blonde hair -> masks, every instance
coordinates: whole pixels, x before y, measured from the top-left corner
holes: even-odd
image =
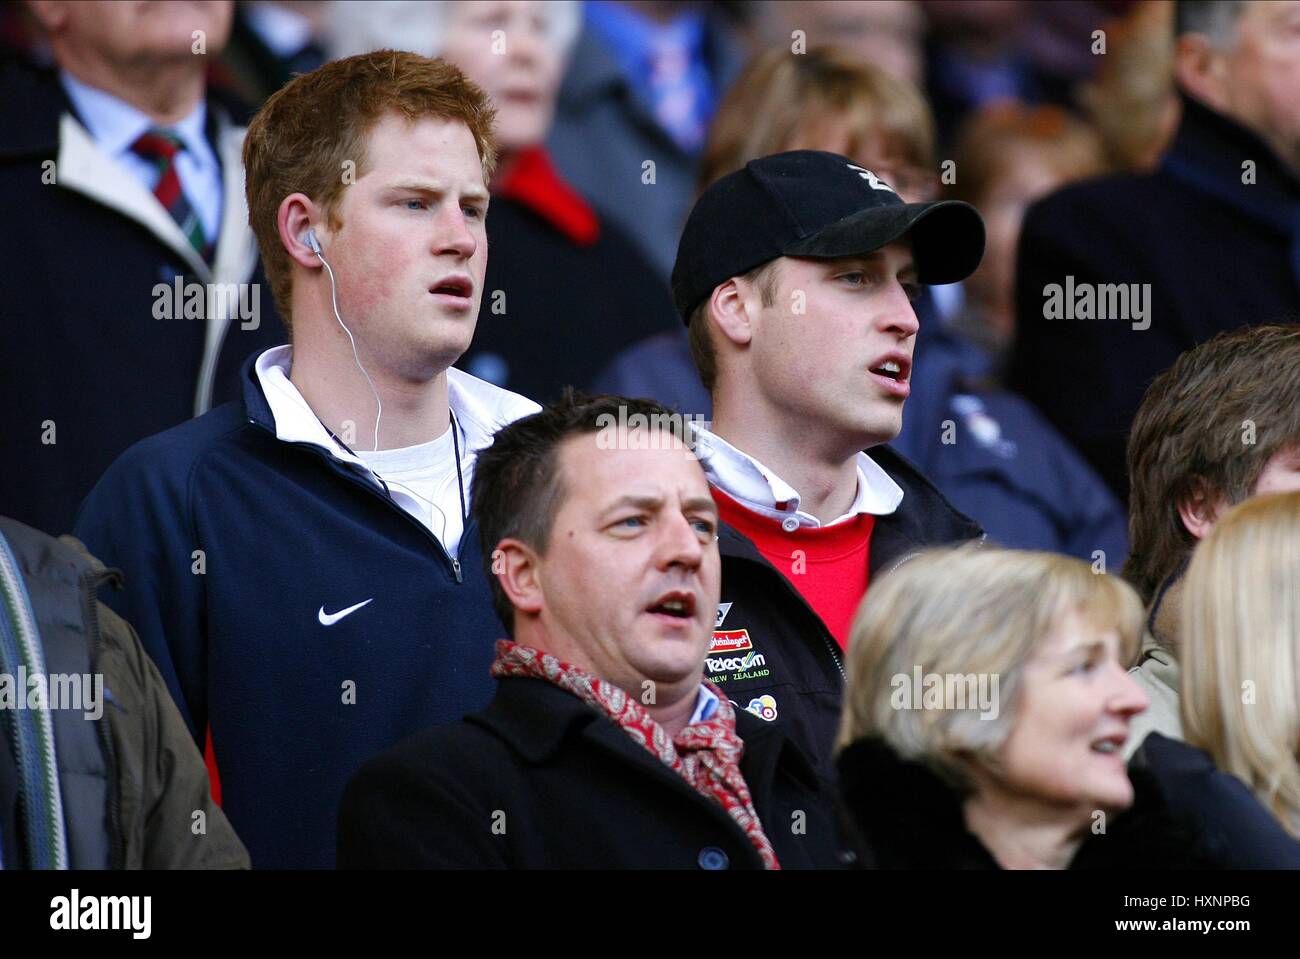
[[[955,787],[970,788],[967,771],[971,763],[996,769],[995,755],[1012,730],[1024,667],[1036,646],[1073,610],[1096,628],[1119,631],[1124,663],[1137,653],[1143,618],[1142,604],[1133,589],[1117,577],[1095,573],[1084,561],[1054,553],[965,546],[924,551],[872,585],[853,623],[847,662],[847,685],[837,747],[867,736],[878,736],[903,758],[923,762]],[[898,676],[910,677],[918,666],[923,673],[943,676],[981,674],[998,677],[999,710],[996,718],[982,719],[979,709],[902,709],[895,706],[891,692]]]
[[[830,46],[819,46],[797,55],[782,46],[755,56],[730,87],[713,120],[700,163],[700,189],[758,157],[804,146],[813,149],[825,149],[809,143],[814,133],[829,129],[846,134],[850,151],[857,153],[868,143],[902,155],[908,162],[928,170],[934,165],[934,123],[924,96],[914,85],[868,63],[850,51]]]
[[[1300,492],[1258,496],[1230,509],[1194,551],[1184,587],[1180,647],[1182,720],[1186,741],[1208,752],[1220,769],[1241,779],[1290,834],[1300,839],[1300,691],[1297,675],[1300,654]]]

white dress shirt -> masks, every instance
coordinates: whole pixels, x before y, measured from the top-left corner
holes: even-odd
[[[101,149],[130,172],[152,193],[160,176],[154,163],[134,153],[130,147],[142,134],[159,125],[138,109],[113,95],[78,80],[66,71],[60,71],[60,80],[79,117]],[[222,176],[219,162],[205,134],[206,103],[201,99],[193,111],[179,122],[168,127],[185,145],[174,160],[183,193],[198,217],[207,241],[215,245],[219,234],[223,196]]]
[[[847,512],[827,523],[822,523],[814,516],[800,509],[801,499],[799,492],[754,458],[733,446],[704,427],[693,424],[695,452],[703,467],[709,483],[753,512],[780,521],[787,533],[805,527],[829,526],[849,520],[860,514],[885,515],[893,513],[902,501],[903,491],[876,462],[864,453],[857,453],[857,486],[855,498]]]

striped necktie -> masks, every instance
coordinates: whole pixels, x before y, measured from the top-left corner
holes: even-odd
[[[210,249],[204,234],[202,223],[182,190],[176,164],[176,155],[186,147],[175,133],[165,129],[153,128],[140,136],[131,146],[132,152],[155,164],[159,177],[154,188],[154,195],[177,223],[192,245],[205,259],[209,259]]]

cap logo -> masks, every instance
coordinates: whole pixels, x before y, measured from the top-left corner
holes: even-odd
[[[845,164],[849,169],[857,171],[859,176],[868,182],[869,186],[873,189],[894,193],[895,192],[889,185],[879,178],[872,172],[861,167],[851,164]]]

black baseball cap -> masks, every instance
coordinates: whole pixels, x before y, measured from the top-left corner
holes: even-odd
[[[961,281],[975,270],[984,254],[985,234],[982,218],[973,206],[956,200],[906,204],[887,183],[843,156],[823,151],[798,150],[758,158],[711,184],[694,204],[681,237],[671,279],[674,300],[683,320],[722,283],[781,256],[832,258],[868,253],[910,235],[919,282],[930,285]]]

